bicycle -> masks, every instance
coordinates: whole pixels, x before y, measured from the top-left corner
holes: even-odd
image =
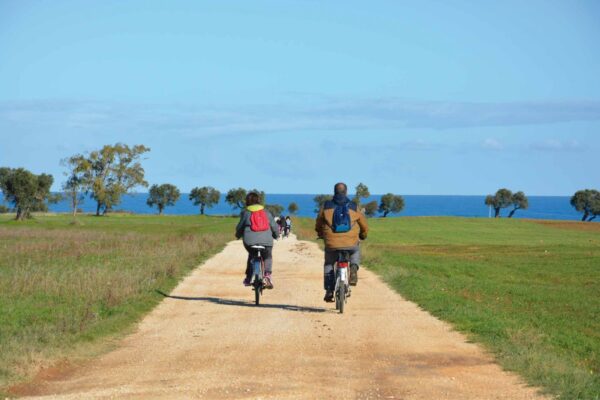
[[[265,246],[255,245],[250,247],[255,251],[252,258],[253,280],[251,285],[255,293],[255,304],[258,305],[260,304],[260,297],[262,293],[266,286],[264,280],[264,260],[261,254],[261,250],[265,250]]]
[[[337,260],[334,265],[334,271],[336,278],[334,293],[335,298],[336,308],[341,313],[343,313],[347,299],[351,295],[351,291],[349,283],[349,269],[350,261],[349,252],[346,250],[337,250],[336,252],[338,256]]]

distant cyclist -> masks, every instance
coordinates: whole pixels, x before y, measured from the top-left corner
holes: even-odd
[[[258,245],[266,247],[262,252],[265,266],[265,280],[266,288],[273,288],[272,281],[272,255],[273,239],[277,239],[279,235],[279,229],[271,213],[260,204],[260,200],[258,194],[254,192],[250,192],[246,197],[246,207],[240,216],[240,220],[236,228],[236,239],[243,238],[244,246],[248,252],[248,257],[246,269],[246,276],[243,282],[244,286],[250,286],[252,277],[252,251],[251,246]]]
[[[368,227],[366,218],[358,209],[355,203],[347,197],[347,184],[338,182],[334,187],[334,195],[332,200],[325,202],[318,215],[316,221],[315,229],[319,237],[324,239],[325,244],[324,265],[324,286],[326,293],[323,301],[334,302],[335,276],[333,267],[336,260],[336,250],[347,250],[350,255],[350,285],[357,285],[360,256],[359,241],[367,239]]]
[[[282,215],[281,214],[278,220],[279,235],[283,235],[284,231],[285,223],[285,217]]]
[[[285,223],[284,230],[285,236],[287,237],[291,231],[292,223],[291,219],[288,215],[285,219]]]

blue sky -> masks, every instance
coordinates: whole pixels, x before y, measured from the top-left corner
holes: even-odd
[[[54,174],[57,190],[63,178],[59,160],[72,154],[93,150],[107,143],[147,144],[152,150],[144,162],[149,183],[174,183],[187,192],[194,186],[211,185],[224,190],[239,186],[260,188],[272,193],[327,193],[335,181],[366,182],[374,193],[431,194],[486,194],[502,186],[539,195],[568,195],[582,187],[599,187],[600,110],[600,3],[593,1],[415,1],[411,2],[225,1],[4,1],[0,1],[0,164]]]

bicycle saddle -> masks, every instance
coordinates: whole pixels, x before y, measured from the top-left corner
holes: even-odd
[[[265,249],[265,247],[260,245],[254,245],[252,246],[251,247],[251,248],[256,249]]]

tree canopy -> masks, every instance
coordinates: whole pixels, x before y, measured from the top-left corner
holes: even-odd
[[[193,204],[197,206],[200,205],[200,214],[204,215],[205,211],[205,207],[211,208],[214,205],[219,203],[220,197],[220,192],[216,189],[212,187],[208,186],[200,187],[193,188],[189,195],[189,199],[193,201]]]
[[[230,189],[226,195],[225,201],[231,205],[233,209],[239,209],[241,210],[245,208],[245,200],[247,193],[254,192],[258,194],[260,204],[265,204],[265,200],[266,196],[264,191],[256,190],[258,189],[247,190],[243,188],[239,187],[239,188]]]
[[[67,164],[72,173],[79,174],[82,178],[86,193],[91,193],[92,198],[97,202],[96,216],[102,212],[105,213],[119,203],[122,195],[128,193],[137,186],[147,187],[148,183],[144,179],[144,170],[139,161],[140,157],[151,150],[143,145],[130,146],[120,143],[113,145],[104,145],[101,150],[93,151],[87,156],[79,154],[73,156],[68,159]]]
[[[581,221],[590,221],[596,218],[597,215],[600,215],[600,192],[596,190],[592,189],[586,189],[577,191],[570,199],[570,204],[579,212],[583,212],[583,215]]]
[[[378,205],[377,201],[372,201],[368,203],[366,203],[364,208],[365,210],[365,215],[369,217],[371,217],[375,216],[378,210],[379,205]]]
[[[277,216],[281,215],[284,209],[284,207],[278,204],[267,204],[266,206],[265,204],[265,209],[269,211],[273,216]]]
[[[387,193],[381,197],[379,205],[379,212],[383,214],[383,217],[387,217],[388,214],[393,213],[397,213],[401,212],[404,208],[405,203],[403,197],[399,195],[395,195],[391,193]]]
[[[157,206],[160,215],[162,215],[163,211],[166,206],[172,206],[176,203],[180,196],[180,192],[178,188],[171,184],[167,184],[157,185],[155,184],[150,187],[147,203],[150,207]]]
[[[22,220],[29,217],[32,211],[43,211],[47,210],[46,200],[54,200],[50,192],[53,181],[52,175],[44,174],[36,175],[23,168],[11,169],[13,168],[0,168],[0,187],[6,200],[13,205],[16,211],[16,220]]]
[[[369,189],[368,189],[367,185],[363,184],[364,183],[360,183],[356,186],[355,191],[355,196],[353,200],[359,207],[361,203],[361,199],[365,199],[369,197],[370,195]]]
[[[513,194],[509,189],[503,188],[497,191],[494,195],[488,195],[485,200],[485,204],[494,208],[496,218],[500,217],[500,210],[503,208],[507,208],[513,204]]]
[[[294,215],[299,211],[299,207],[296,202],[291,202],[288,206],[288,212],[293,215]]]
[[[62,188],[66,196],[70,201],[71,208],[73,216],[76,216],[78,206],[83,202],[85,198],[84,194],[88,189],[90,182],[90,173],[89,175],[90,166],[89,161],[83,155],[74,155],[74,156],[61,160],[61,164],[67,168],[67,170],[64,174],[68,179],[62,184]]]
[[[508,218],[512,218],[512,217],[517,210],[522,209],[527,209],[529,204],[527,196],[522,191],[518,191],[511,196],[511,199],[513,207],[508,216]]]
[[[323,206],[326,201],[332,200],[333,196],[329,195],[322,194],[314,197],[315,207],[315,212],[319,212],[320,210]]]

